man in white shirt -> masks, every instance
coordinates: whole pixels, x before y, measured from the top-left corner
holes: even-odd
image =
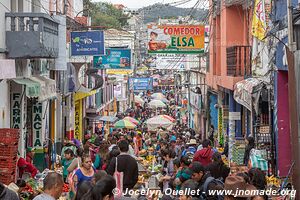
[[[63,184],[64,184],[62,175],[59,174],[55,172],[50,172],[45,178],[43,181],[44,187],[44,193],[41,194],[35,197],[34,200],[57,200],[61,196],[63,189]]]

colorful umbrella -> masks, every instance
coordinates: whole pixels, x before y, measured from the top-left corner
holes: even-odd
[[[137,119],[127,116],[124,118],[124,120],[129,121],[136,125],[138,125],[140,123]]]
[[[122,129],[120,128],[134,129],[136,126],[137,125],[127,120],[122,119],[122,120],[117,121],[114,125],[114,128],[118,128]]]
[[[167,105],[160,100],[152,100],[151,102],[150,100],[149,106],[152,108],[165,108],[166,106]]]
[[[157,99],[161,99],[166,98],[165,95],[164,95],[161,93],[155,93],[151,95],[152,98]]]

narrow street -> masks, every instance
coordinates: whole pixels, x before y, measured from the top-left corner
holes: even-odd
[[[0,0],[0,200],[116,200],[120,199],[153,200],[238,200],[242,199],[265,200],[288,200],[300,199],[300,72],[299,5],[298,0],[161,0]]]

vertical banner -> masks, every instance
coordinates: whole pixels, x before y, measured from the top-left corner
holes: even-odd
[[[21,102],[22,94],[19,92],[12,92],[11,95],[11,128],[16,129],[20,129],[22,128],[21,123],[22,125],[22,113]]]
[[[75,129],[74,133],[75,131],[74,137],[75,139],[82,140],[82,100],[79,100],[75,102]]]
[[[223,108],[219,108],[218,111],[218,140],[219,144],[223,144]]]
[[[35,147],[37,149],[43,149],[43,119],[42,121],[43,115],[43,108],[42,103],[39,103],[37,102],[33,104],[32,111],[32,119],[33,137],[33,147]]]
[[[267,30],[266,22],[265,9],[265,4],[264,0],[255,0],[255,3],[253,11],[252,28],[252,35],[262,41],[263,41]]]
[[[20,136],[18,146],[18,150],[21,157],[25,157],[26,152],[25,151],[26,132],[25,125],[26,113],[25,111],[26,107],[24,101],[25,103],[25,98],[24,96],[22,101],[22,90],[23,86],[15,83],[11,81],[11,86],[10,103],[11,101],[10,108],[10,127],[15,129],[19,129],[20,131]]]

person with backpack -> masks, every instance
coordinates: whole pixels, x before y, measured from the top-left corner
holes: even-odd
[[[192,179],[198,183],[198,188],[200,196],[199,197],[200,200],[213,199],[219,200],[223,200],[224,199],[223,196],[216,196],[218,195],[213,196],[209,196],[209,190],[221,190],[224,188],[224,184],[222,181],[211,176],[211,174],[205,170],[205,168],[201,163],[196,161],[197,162],[192,162],[189,168],[191,172],[191,175]]]
[[[195,154],[197,150],[196,145],[197,147],[197,141],[194,139],[190,139],[189,143],[187,143],[188,147],[183,151],[181,156],[184,157],[188,157],[190,162],[192,162]]]
[[[203,141],[202,146],[203,144],[203,149],[200,150],[196,152],[193,158],[193,161],[197,161],[201,163],[204,166],[206,166],[210,164],[211,162],[212,164],[212,159],[211,161],[212,156],[214,153],[213,149],[211,147],[211,141],[207,139]]]

